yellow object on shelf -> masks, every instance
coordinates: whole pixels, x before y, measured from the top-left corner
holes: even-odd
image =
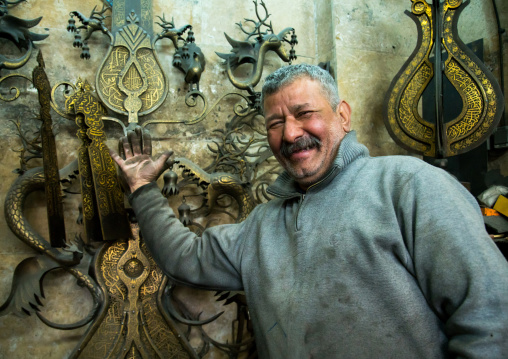
[[[493,208],[497,211],[504,215],[504,216],[508,216],[508,198],[507,198],[502,195],[500,195],[497,200]]]

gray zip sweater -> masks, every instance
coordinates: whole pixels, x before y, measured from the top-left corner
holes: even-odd
[[[217,226],[206,230],[200,238],[181,225],[154,183],[140,188],[131,195],[130,200],[138,219],[144,240],[164,272],[177,281],[208,289],[245,290],[252,320],[260,358],[442,358],[447,357],[482,358],[508,358],[508,264],[485,232],[483,222],[474,198],[454,179],[443,171],[408,156],[369,157],[367,149],[357,142],[353,131],[342,140],[336,160],[325,178],[302,195],[287,173],[283,173],[269,189],[276,199],[256,207],[246,220],[239,224]]]

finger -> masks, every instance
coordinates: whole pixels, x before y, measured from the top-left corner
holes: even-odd
[[[140,146],[140,153],[144,153],[143,148],[144,150],[144,141],[142,129],[139,125],[137,125],[134,130],[137,138],[138,138]]]
[[[133,156],[132,152],[131,145],[129,142],[129,139],[126,137],[122,137],[121,139],[123,151],[125,159],[128,159],[132,157]]]
[[[108,149],[109,153],[112,158],[117,164],[120,168],[124,161],[113,149]]]
[[[123,147],[123,138],[122,136],[119,140],[118,145],[118,152],[117,152],[120,157],[124,159],[125,159],[125,155]]]
[[[143,154],[147,154],[146,155],[152,156],[152,145],[151,136],[148,131],[145,131],[143,134]]]
[[[167,168],[166,162],[168,159],[173,153],[173,151],[165,151],[155,162],[156,169],[157,167],[161,173]]]
[[[141,150],[141,146],[140,139],[138,136],[138,133],[135,131],[129,131],[128,133],[129,141],[131,144],[132,148],[132,152],[134,156],[142,154]]]

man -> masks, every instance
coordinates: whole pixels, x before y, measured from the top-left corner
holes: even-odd
[[[350,129],[351,110],[347,103],[339,100],[336,84],[328,73],[315,66],[297,65],[284,67],[267,77],[262,96],[269,146],[285,170],[268,190],[276,199],[256,207],[246,220],[239,224],[216,226],[205,231],[200,238],[181,225],[154,182],[163,170],[169,152],[153,162],[150,157],[151,145],[147,139],[142,149],[138,135],[130,133],[130,142],[124,138],[125,161],[116,154],[111,154],[124,173],[132,193],[130,199],[147,245],[163,270],[175,280],[200,287],[225,290],[245,290],[260,358],[433,358],[456,357],[481,358],[508,358],[508,264],[487,235],[475,200],[457,181],[443,171],[414,158],[399,156],[371,158]]]

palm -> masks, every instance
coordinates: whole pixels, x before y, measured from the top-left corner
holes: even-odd
[[[110,150],[111,156],[121,169],[123,178],[125,183],[129,188],[131,192],[144,185],[157,180],[166,167],[165,162],[173,152],[165,152],[155,161],[151,156],[152,150],[150,134],[143,135],[140,129],[136,129],[136,131],[129,131],[128,137],[122,138],[120,141],[126,159],[122,159],[115,151]]]
[[[149,183],[156,180],[160,175],[164,169],[164,163],[157,163],[161,161],[154,161],[150,156],[145,154],[142,154],[131,157],[124,161],[121,168],[129,182],[129,179],[132,178],[145,183]]]

